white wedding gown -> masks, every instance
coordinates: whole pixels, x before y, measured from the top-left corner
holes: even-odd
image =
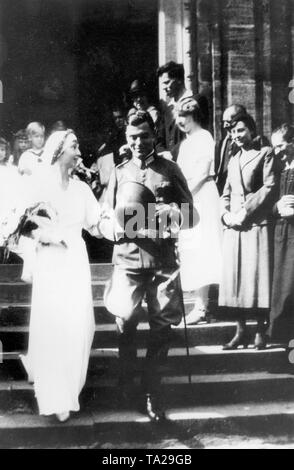
[[[97,225],[99,214],[99,206],[89,187],[81,181],[71,180],[67,189],[62,190],[59,169],[53,167],[48,170],[45,186],[39,179],[34,196],[35,200],[49,202],[57,212],[56,231],[66,243],[66,247],[51,244],[47,246],[38,243],[36,251],[36,255],[33,265],[33,283],[28,354],[22,358],[30,380],[33,381],[40,414],[46,415],[79,410],[79,395],[85,383],[90,353],[95,327],[92,298],[90,269],[86,247],[81,235],[82,228],[90,230],[92,226]]]

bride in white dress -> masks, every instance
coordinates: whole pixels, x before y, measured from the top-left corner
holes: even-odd
[[[221,272],[221,239],[222,233],[220,215],[220,201],[216,185],[213,179],[214,153],[215,145],[211,133],[201,127],[201,113],[197,101],[191,97],[186,97],[179,101],[177,109],[177,124],[181,131],[185,132],[186,138],[181,144],[177,161],[186,179],[193,198],[194,204],[199,214],[199,223],[191,229],[180,231],[179,238],[179,251],[181,263],[181,275],[182,287],[184,291],[193,291],[195,295],[195,304],[191,313],[186,317],[187,323],[196,323],[204,319],[207,311],[209,285],[214,284],[219,284]]]
[[[34,382],[34,387],[40,414],[45,415],[55,414],[61,422],[69,418],[70,412],[79,410],[79,395],[85,383],[90,353],[95,327],[91,287],[91,279],[89,262],[85,244],[82,238],[82,228],[86,229],[94,235],[98,235],[96,228],[100,212],[98,204],[89,187],[83,182],[70,178],[69,173],[80,156],[78,141],[72,130],[55,132],[49,137],[44,150],[48,166],[30,182],[33,187],[31,202],[44,202],[51,207],[54,215],[45,227],[33,231],[36,249],[32,271],[32,279],[33,283],[28,354],[21,359],[27,371],[30,381]]]

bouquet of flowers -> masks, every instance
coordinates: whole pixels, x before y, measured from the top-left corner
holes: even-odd
[[[4,263],[6,262],[10,251],[17,253],[23,260],[23,269],[21,279],[25,282],[30,283],[33,281],[33,277],[38,245],[58,245],[67,248],[63,235],[58,226],[58,218],[57,213],[53,207],[49,204],[44,202],[40,202],[30,207],[21,212],[13,211],[1,227],[2,231],[1,235],[4,241],[3,245],[4,249]]]
[[[35,239],[43,244],[61,244],[66,247],[65,242],[60,237],[54,229],[54,224],[57,219],[57,213],[50,204],[44,202],[40,202],[26,209],[24,213],[20,217],[17,226],[10,234],[5,237],[4,245],[5,251],[8,257],[9,251],[15,251],[14,249],[19,243],[20,237],[22,236]]]

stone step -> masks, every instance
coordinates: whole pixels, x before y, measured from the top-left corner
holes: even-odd
[[[24,303],[19,302],[12,305],[2,305],[2,309],[0,306],[0,327],[5,326],[23,326],[29,324],[30,310],[30,304],[23,302]],[[115,317],[108,312],[105,307],[103,300],[94,300],[93,304],[94,308],[95,320],[96,324],[107,323],[114,323]],[[194,305],[193,300],[187,298],[184,302],[186,315],[192,310]],[[139,317],[140,321],[148,321],[148,316],[147,311],[145,302],[144,304],[143,302],[141,315]],[[215,316],[217,317],[217,312],[215,312]]]
[[[233,337],[235,330],[235,324],[232,322],[216,322],[210,324],[188,325],[187,330],[188,343],[190,347],[194,346],[205,345],[209,346],[216,345],[222,345],[228,341]],[[29,329],[28,325],[22,326],[13,326],[15,325],[3,326],[2,327],[0,322],[0,338],[4,351],[22,350],[27,347]],[[118,342],[118,337],[116,325],[113,318],[113,323],[102,323],[104,319],[97,318],[96,330],[93,345],[94,348],[100,348],[115,347]],[[185,334],[183,326],[179,326],[172,329],[171,345],[174,347],[185,347]],[[149,333],[149,327],[148,323],[144,322],[138,325],[136,343],[141,347],[146,347]],[[248,334],[253,345],[256,328],[256,325],[253,321],[248,324]]]
[[[197,346],[189,348],[190,358],[187,357],[185,348],[170,348],[167,362],[163,369],[163,375],[172,375],[187,374],[189,370],[193,374],[220,374],[226,372],[231,373],[235,373],[251,371],[262,371],[271,370],[272,366],[279,367],[287,363],[287,356],[284,349],[276,347],[270,347],[261,351],[256,351],[253,347],[231,351],[223,351],[221,346]],[[116,377],[119,375],[118,351],[117,347],[107,348],[92,349],[89,368],[92,373],[96,370],[102,370]],[[3,363],[0,368],[10,367],[12,372],[14,367],[13,363],[19,363],[19,351],[3,352]],[[142,370],[143,360],[146,354],[146,349],[138,349],[138,358],[136,366],[138,371]]]
[[[169,375],[162,377],[162,394],[166,406],[191,406],[242,403],[250,400],[260,403],[270,400],[284,400],[293,398],[294,386],[294,370],[292,374],[288,373],[250,372],[214,374],[194,374],[191,378],[191,384],[189,384],[187,376],[181,375],[177,376]],[[118,403],[118,382],[117,377],[111,377],[106,374],[96,375],[89,373],[86,385],[81,395],[81,405],[84,410],[93,411],[102,407],[109,409],[127,405]],[[33,385],[23,380],[16,381],[8,378],[2,378],[0,384],[0,413],[21,413],[28,412],[32,413],[36,411],[36,402],[34,396]],[[136,397],[140,396],[140,379],[137,375],[134,387],[130,391],[132,397],[130,401],[136,403]]]
[[[22,265],[10,265],[0,264],[0,307],[4,308],[8,306],[25,306],[30,304],[31,300],[31,292],[32,288],[31,284],[28,284],[21,281]],[[92,264],[91,266],[93,300],[97,301],[102,300],[106,281],[110,278],[113,268],[112,264]]]
[[[7,283],[20,282],[21,278],[22,269],[22,265],[12,264],[0,264],[0,284]],[[92,279],[94,282],[97,281],[106,282],[110,277],[113,269],[113,265],[108,263],[101,263],[97,264],[90,264]]]
[[[0,283],[0,308],[15,307],[29,307],[31,302],[32,290],[32,285],[22,282],[16,281],[18,282]],[[105,288],[105,281],[92,281],[92,294],[94,303],[99,303],[99,301],[103,300],[103,296]],[[185,304],[186,303],[193,303],[194,299],[189,292],[183,294]]]
[[[17,265],[10,265],[0,264],[0,308],[15,307],[30,307],[31,297],[32,285],[24,282],[20,280],[21,266]],[[92,282],[93,301],[97,303],[103,298],[105,283],[110,279],[114,265],[108,264],[91,264]],[[185,303],[193,303],[195,297],[190,293],[184,293],[184,299]],[[217,293],[214,291],[212,305],[216,304]]]
[[[25,326],[29,324],[30,312],[30,305],[27,303],[19,303],[12,306],[8,306],[0,308],[0,327],[9,326]],[[95,318],[96,323],[114,323],[114,316],[109,313],[106,309],[102,300],[100,300],[93,302]],[[146,314],[142,310],[142,320]]]
[[[3,307],[1,308],[12,305],[29,305],[31,301],[32,289],[32,285],[22,282],[11,282],[7,283],[0,283],[0,305]],[[92,281],[92,290],[93,302],[98,301],[103,299],[103,295],[105,287],[105,282],[101,281]]]
[[[293,436],[294,422],[294,402],[290,400],[278,402],[274,401],[267,401],[263,403],[256,403],[248,400],[242,404],[174,407],[167,409],[167,422],[158,426],[149,422],[146,417],[134,410],[106,410],[102,408],[89,412],[81,412],[73,415],[69,421],[63,424],[57,423],[53,417],[45,417],[29,414],[17,414],[0,416],[0,448],[9,448],[27,447],[36,448],[62,448],[80,446],[105,449],[126,448],[126,443],[134,443],[130,448],[145,448],[147,443],[155,445],[160,440],[179,441],[187,448],[202,448],[198,438],[202,433],[235,435],[268,436],[268,434]]]

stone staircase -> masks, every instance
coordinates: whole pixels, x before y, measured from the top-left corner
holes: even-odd
[[[223,351],[221,345],[233,336],[235,323],[216,321],[212,323],[188,327],[190,358],[186,356],[183,327],[174,327],[172,342],[167,363],[163,370],[162,392],[167,406],[168,422],[160,426],[152,424],[134,408],[121,408],[117,402],[118,355],[116,329],[112,316],[106,312],[102,299],[105,282],[111,274],[112,268],[111,264],[92,264],[92,284],[96,324],[96,331],[91,356],[87,384],[81,396],[81,412],[75,415],[67,423],[60,425],[54,419],[37,416],[32,385],[27,383],[19,362],[19,353],[25,350],[27,345],[31,287],[20,281],[21,265],[0,265],[0,337],[3,347],[3,362],[0,366],[0,447],[69,447],[73,446],[100,447],[104,445],[120,446],[127,442],[151,442],[166,438],[176,438],[186,442],[199,433],[212,433],[266,435],[270,431],[278,434],[293,433],[294,415],[294,377],[291,366],[287,362],[286,354],[281,348],[270,346],[265,351],[256,351],[251,347],[234,351]],[[137,369],[138,375],[133,397],[139,386],[139,376],[145,351],[148,329],[145,313],[139,326],[137,338],[138,354]],[[193,299],[186,296],[184,300],[187,312],[192,307]],[[253,341],[255,324],[252,320],[249,324],[249,330]],[[187,375],[190,370],[193,384],[188,383]]]

